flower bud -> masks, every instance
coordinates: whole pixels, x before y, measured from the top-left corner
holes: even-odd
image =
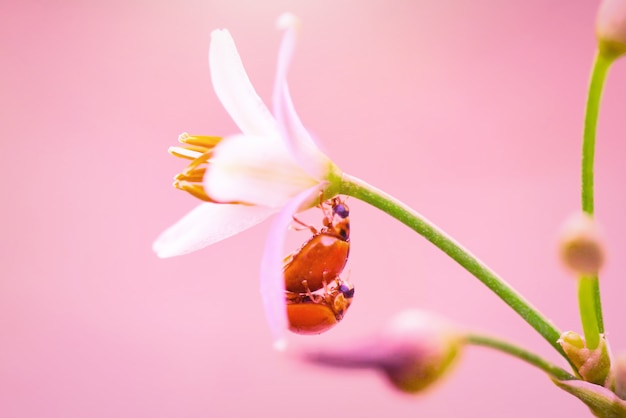
[[[579,380],[559,380],[553,379],[553,381],[558,387],[578,398],[588,406],[595,417],[626,417],[626,402],[621,399],[608,389],[602,386]]]
[[[575,273],[581,275],[596,275],[603,265],[605,258],[604,240],[602,232],[598,225],[592,217],[585,213],[581,212],[573,215],[567,219],[561,231],[559,239],[559,246],[560,256],[564,264]]]
[[[305,359],[315,363],[330,366],[347,368],[374,369],[381,371],[396,389],[409,393],[418,393],[429,387],[445,374],[458,356],[463,340],[459,333],[445,321],[430,314],[415,310],[408,310],[399,314],[377,335],[359,344],[343,349],[324,350],[306,353]]]
[[[614,389],[617,396],[626,401],[626,352],[622,352],[617,358],[615,362]]]
[[[605,0],[601,2],[596,21],[596,34],[598,41],[598,46],[601,52],[608,57],[615,58],[626,53],[626,0]]]
[[[577,369],[577,371],[585,381],[601,385],[605,385],[609,376],[611,363],[608,344],[604,335],[601,335],[600,341],[598,347],[592,350],[587,348],[584,338],[572,331],[563,332],[558,341],[569,359]]]

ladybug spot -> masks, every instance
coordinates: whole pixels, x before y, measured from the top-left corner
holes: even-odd
[[[321,245],[325,247],[329,247],[333,246],[336,242],[337,238],[331,235],[323,234],[325,235],[320,235],[319,241]]]

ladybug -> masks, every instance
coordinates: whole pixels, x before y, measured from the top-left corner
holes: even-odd
[[[354,286],[349,282],[338,277],[318,292],[314,293],[310,292],[302,293],[298,293],[286,292],[286,304],[289,329],[294,333],[306,335],[319,334],[330,329],[342,320],[353,299],[354,293]]]
[[[347,262],[350,248],[349,238],[350,234],[349,209],[341,198],[335,197],[329,201],[321,203],[320,206],[324,213],[323,226],[319,231],[294,218],[295,221],[305,226],[313,232],[313,236],[308,240],[297,250],[285,258],[283,269],[285,281],[285,289],[289,292],[302,294],[319,290],[336,279],[343,270]]]

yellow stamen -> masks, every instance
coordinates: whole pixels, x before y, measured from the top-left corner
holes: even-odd
[[[168,152],[172,155],[176,157],[187,159],[194,160],[202,155],[204,153],[198,151],[189,149],[185,147],[169,147]]]
[[[187,173],[194,170],[199,166],[204,163],[209,163],[209,161],[212,155],[212,151],[208,151],[194,159],[191,163],[190,163],[185,171],[185,173]]]
[[[197,198],[207,202],[215,202],[215,200],[211,199],[205,191],[202,184],[203,178],[206,172],[207,168],[204,164],[209,164],[215,147],[223,138],[215,136],[210,136],[190,135],[187,133],[182,133],[177,140],[185,146],[171,147],[167,151],[174,156],[190,160],[191,161],[184,171],[175,176],[174,187],[187,192]]]
[[[216,202],[208,196],[204,190],[201,184],[188,182],[189,181],[180,181],[176,180],[173,185],[177,188],[181,190],[185,191],[189,193],[193,196],[204,201],[209,202]]]
[[[175,179],[179,181],[202,182],[204,175],[206,171],[206,167],[200,167],[202,168],[197,168],[190,170],[186,170],[182,173],[176,175]]]
[[[200,146],[192,145],[187,145],[183,147],[181,147],[188,150],[195,151],[199,153],[203,154],[207,152],[213,148],[208,148]]]
[[[190,135],[187,133],[183,133],[178,137],[178,141],[182,143],[200,147],[205,148],[205,150],[214,148],[223,138],[216,136],[210,136]]]

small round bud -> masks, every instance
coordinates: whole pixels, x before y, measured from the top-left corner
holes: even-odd
[[[558,341],[570,360],[576,368],[580,368],[584,363],[588,355],[589,351],[586,347],[585,339],[577,333],[572,331],[567,331],[562,333]]]
[[[576,274],[585,275],[596,275],[603,265],[605,258],[604,240],[602,232],[595,220],[587,214],[581,212],[573,215],[567,219],[561,231],[559,239],[559,250],[561,259],[566,266]]]
[[[459,354],[462,341],[458,333],[445,321],[430,314],[414,310],[409,310],[397,315],[391,322],[383,334],[390,353],[393,353],[382,367],[383,371],[392,383],[400,390],[411,393],[422,391],[440,378],[450,367]]]
[[[605,336],[601,335],[600,341],[598,347],[594,349],[589,349],[586,344],[585,339],[578,334],[572,331],[563,332],[558,341],[569,359],[577,369],[577,371],[585,381],[601,385],[605,384],[609,376],[611,363],[610,358],[610,354]]]
[[[596,23],[596,34],[600,51],[604,54],[609,57],[615,58],[626,53],[626,0],[603,0],[599,8]]]
[[[431,314],[415,310],[409,310],[399,314],[391,320],[387,327],[377,335],[359,344],[345,348],[310,352],[305,355],[306,360],[319,364],[336,367],[348,368],[375,369],[380,371],[385,375],[395,388],[408,393],[418,393],[429,387],[443,376],[451,367],[460,352],[463,340],[459,333],[445,321]]]

